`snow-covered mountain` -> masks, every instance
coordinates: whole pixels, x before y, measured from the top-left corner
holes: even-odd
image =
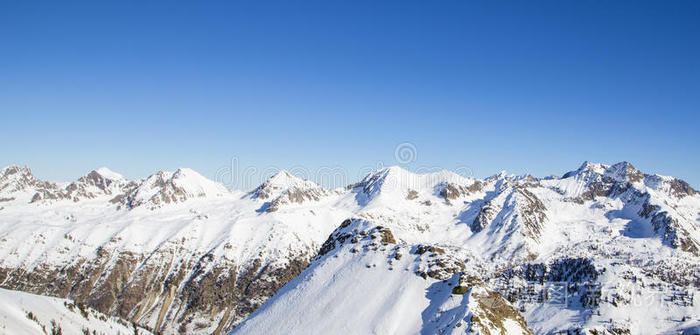
[[[301,204],[312,201],[318,201],[323,197],[332,193],[314,182],[296,177],[285,171],[280,171],[271,177],[254,190],[249,193],[249,198],[265,201],[263,209],[268,212],[274,212],[278,210],[282,207],[291,204]]]
[[[182,202],[191,198],[204,198],[221,197],[227,195],[229,192],[222,184],[209,180],[193,170],[185,168],[181,168],[174,172],[162,171],[150,176],[111,201],[129,209],[140,206],[145,206],[153,210],[166,204]]]
[[[673,177],[645,174],[626,162],[611,165],[587,163],[559,177],[513,176],[503,172],[483,180],[468,178],[446,171],[418,175],[395,166],[379,170],[343,190],[331,190],[281,171],[250,192],[231,191],[189,169],[157,173],[143,180],[130,181],[102,167],[71,183],[54,183],[35,179],[28,168],[8,167],[0,171],[0,287],[71,299],[161,333],[303,333],[325,333],[330,330],[346,333],[479,333],[483,334],[576,332],[651,334],[696,329],[700,316],[697,306],[700,287],[700,195],[686,183]]]

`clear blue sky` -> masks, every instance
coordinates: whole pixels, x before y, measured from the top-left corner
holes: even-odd
[[[449,169],[467,165],[477,178],[505,169],[512,173],[559,174],[577,167],[585,160],[610,163],[627,160],[646,172],[675,175],[700,188],[700,1],[455,1],[422,2],[334,1],[231,2],[119,1],[56,2],[0,1],[0,165],[27,164],[40,178],[70,180],[103,165],[134,179],[160,170],[190,167],[212,177],[235,156],[242,167],[343,166],[353,180],[364,166],[397,164],[393,151],[398,143],[411,142],[419,154],[407,167],[440,166]]]

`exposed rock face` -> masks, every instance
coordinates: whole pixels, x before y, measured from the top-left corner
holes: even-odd
[[[454,184],[455,183],[447,183],[444,187],[440,192],[440,196],[441,196],[447,200],[453,200],[463,196],[471,194],[477,192],[481,190],[483,186],[482,182],[476,181],[471,185],[467,186]]]
[[[684,251],[689,252],[695,255],[700,255],[700,242],[693,238],[689,231],[684,226],[680,224],[678,219],[674,218],[669,212],[660,210],[660,207],[645,203],[641,212],[640,215],[644,217],[651,218],[651,222],[655,233],[661,236],[664,242],[674,248],[679,248]]]
[[[480,232],[488,225],[494,220],[500,209],[497,205],[492,203],[492,201],[487,201],[481,208],[477,216],[470,225],[471,230],[474,232]]]
[[[502,230],[511,227],[521,226],[521,234],[530,240],[535,241],[539,240],[542,229],[547,219],[545,206],[538,198],[535,194],[520,186],[512,186],[507,188],[495,197],[485,202],[477,215],[470,225],[471,230],[478,233],[487,228],[491,230]]]
[[[525,318],[497,292],[491,291],[485,283],[477,277],[464,274],[460,274],[457,285],[452,290],[452,294],[468,294],[473,301],[473,307],[470,303],[470,318],[471,326],[470,330],[483,334],[507,334],[514,331],[513,324],[520,334],[533,334],[527,325]]]
[[[697,191],[692,188],[687,182],[675,178],[674,177],[670,183],[670,189],[673,195],[679,198],[683,198],[683,197],[696,195]]]
[[[377,239],[378,237],[382,244],[395,243],[393,235],[389,229],[379,226],[373,227],[368,221],[357,218],[349,219],[343,221],[338,228],[334,230],[320,248],[317,257],[318,258],[343,245],[347,240],[354,244],[363,241],[372,241]]]
[[[300,189],[296,187],[286,190],[280,195],[271,201],[267,209],[268,212],[274,212],[285,206],[287,204],[294,204],[292,203],[300,204],[311,201],[319,201],[323,197],[329,194],[330,192],[320,186],[307,189]]]
[[[546,209],[543,203],[531,192],[524,188],[516,188],[517,201],[516,205],[519,216],[525,227],[526,235],[536,240],[540,239],[542,227],[547,219],[547,217],[545,213]]]
[[[406,197],[406,200],[413,200],[418,198],[418,195],[417,191],[413,190],[409,190],[409,191]]]
[[[29,272],[0,267],[0,281],[3,287],[38,294],[66,297],[94,308],[100,312],[112,314],[137,323],[156,332],[182,333],[223,331],[240,322],[285,283],[299,274],[308,264],[309,255],[290,255],[288,265],[278,265],[266,263],[258,259],[246,266],[241,266],[229,261],[216,260],[209,254],[202,255],[195,251],[180,250],[174,246],[167,246],[145,257],[128,252],[109,251],[102,248],[95,259],[78,259],[72,264],[62,268],[43,266]],[[187,253],[190,261],[173,264],[172,260],[180,258],[175,253]],[[206,323],[203,319],[212,320]]]
[[[430,278],[438,280],[447,280],[451,278],[456,274],[465,270],[466,266],[463,261],[460,260],[448,253],[443,249],[435,246],[417,245],[414,252],[419,256],[420,266],[413,272],[425,279]]]
[[[46,184],[37,188],[37,190],[31,198],[30,203],[34,203],[43,200],[59,200],[70,199],[69,195],[65,193],[54,184]]]

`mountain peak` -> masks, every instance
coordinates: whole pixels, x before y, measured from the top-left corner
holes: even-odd
[[[26,166],[22,167],[15,165],[11,165],[0,170],[0,193],[10,198],[9,194],[21,191],[30,190],[38,186],[49,188],[54,185],[37,180],[33,175],[30,169]],[[10,197],[14,199],[14,196]]]
[[[107,179],[109,179],[115,181],[126,180],[122,175],[113,171],[106,167],[101,167],[92,171]]]
[[[584,161],[577,170],[570,171],[564,174],[560,179],[565,179],[574,176],[584,176],[588,175],[593,174],[603,175],[609,166],[599,163],[593,163],[589,161]]]
[[[77,202],[83,198],[91,199],[103,195],[110,195],[121,192],[121,187],[126,184],[126,179],[122,176],[110,170],[105,167],[101,167],[92,171],[66,186],[64,192],[57,192],[53,197],[60,198],[62,193],[65,198],[70,198]]]
[[[194,170],[187,168],[180,168],[174,172],[164,171],[160,171],[150,176],[144,180],[136,187],[131,190],[122,198],[118,199],[121,203],[129,208],[133,208],[141,205],[145,203],[150,203],[151,209],[160,207],[164,204],[182,202],[191,198],[198,198],[220,196],[229,192],[223,184],[213,181],[203,176]]]
[[[451,171],[445,170],[423,173],[416,173],[397,166],[392,166],[377,170],[369,174],[358,183],[350,186],[353,188],[361,188],[363,193],[368,197],[367,200],[373,199],[381,194],[397,196],[401,198],[411,198],[415,199],[419,194],[430,195],[448,196],[452,197],[454,194],[451,190],[460,190],[465,187],[472,186],[475,182],[473,178],[465,177]],[[450,191],[445,192],[445,187],[451,187]],[[465,192],[459,191],[460,194]]]
[[[172,174],[171,179],[172,183],[184,192],[188,194],[202,196],[227,193],[228,191],[224,185],[215,181],[209,179],[192,169],[188,168],[180,168]]]
[[[281,170],[276,173],[267,179],[270,183],[279,184],[284,184],[297,181],[298,180],[302,180],[302,179],[295,176],[285,170]]]
[[[644,178],[644,174],[637,170],[633,165],[626,161],[622,161],[611,166],[605,170],[604,175],[613,179],[617,181],[623,181],[636,182],[641,180]]]
[[[295,176],[285,170],[281,170],[266,180],[266,181],[251,192],[253,198],[266,199],[276,198],[277,197],[286,191],[291,189],[302,190],[320,188],[320,185],[312,181]]]
[[[0,170],[0,178],[6,178],[12,175],[25,176],[32,176],[32,173],[30,169],[26,166],[22,167],[15,165],[10,165],[5,167]]]

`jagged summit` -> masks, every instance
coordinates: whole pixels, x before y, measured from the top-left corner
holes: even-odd
[[[251,192],[250,194],[252,198],[265,200],[274,199],[290,189],[301,190],[316,189],[322,187],[315,182],[297,177],[284,170],[280,170]]]
[[[609,166],[603,164],[597,163],[592,163],[588,161],[584,161],[581,165],[577,170],[573,170],[566,173],[560,178],[564,179],[569,178],[574,176],[578,176],[594,174],[602,175]]]
[[[265,201],[262,207],[266,212],[275,212],[291,204],[301,204],[313,201],[317,201],[326,196],[333,193],[314,182],[306,179],[301,179],[284,170],[282,170],[269,178],[262,184],[248,194],[249,198]]]
[[[153,209],[163,206],[165,204],[182,202],[188,199],[193,198],[219,197],[230,193],[224,185],[210,180],[193,170],[188,168],[180,168],[174,172],[164,171],[160,171],[150,176],[128,191],[123,195],[118,197],[113,200],[128,208],[134,208],[143,205]]]
[[[60,193],[60,189],[56,183],[40,180],[35,177],[27,166],[21,167],[13,165],[3,168],[0,172],[0,199],[2,202],[11,201],[33,202],[43,198],[59,199],[64,197],[61,195],[55,195]]]
[[[26,166],[20,167],[22,166],[14,165],[9,165],[0,169],[0,176],[5,176],[15,174],[19,172],[28,173],[32,174],[31,173],[30,169]]]
[[[619,182],[637,182],[643,180],[645,176],[643,173],[638,170],[631,164],[627,162],[623,161],[615,164],[607,168],[604,173],[604,176],[611,178]]]
[[[20,191],[31,185],[31,184],[35,179],[28,167],[21,167],[14,165],[10,165],[0,170],[0,192],[9,193]]]
[[[624,161],[610,165],[585,161],[577,170],[567,172],[561,177],[564,179],[576,176],[583,179],[595,178],[597,176],[601,176],[609,178],[613,180],[622,182],[627,181],[634,182],[642,180],[645,175],[633,166],[631,163]]]
[[[563,180],[572,178],[577,180],[580,185],[573,187],[579,190],[579,193],[586,189],[591,190],[596,194],[603,195],[601,191],[608,189],[616,184],[620,187],[625,188],[627,183],[635,185],[642,191],[651,189],[652,190],[662,192],[680,198],[687,196],[691,196],[697,193],[689,184],[682,180],[673,177],[654,174],[647,174],[634,167],[631,163],[624,161],[610,165],[596,163],[592,163],[585,161],[578,170],[568,172],[560,178]],[[571,188],[572,184],[567,187]]]
[[[68,198],[74,201],[79,201],[83,199],[92,199],[100,196],[113,195],[119,194],[125,192],[128,182],[123,176],[110,170],[105,167],[101,167],[92,171],[66,186],[64,190],[60,190],[60,194],[55,194],[56,198]]]

